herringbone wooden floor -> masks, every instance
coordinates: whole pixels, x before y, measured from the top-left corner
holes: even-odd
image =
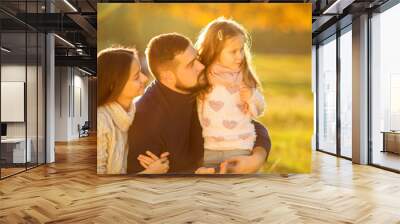
[[[153,178],[120,176],[102,177],[96,175],[96,154],[94,138],[86,138],[81,141],[57,145],[56,163],[40,167],[7,179],[0,181],[0,223],[172,223],[366,223],[377,224],[400,223],[400,175],[367,166],[352,165],[350,161],[340,159],[321,153],[314,153],[313,172],[309,175],[292,175],[287,178],[276,175],[267,175],[260,177],[239,177],[231,178],[189,177],[180,178],[174,177]]]

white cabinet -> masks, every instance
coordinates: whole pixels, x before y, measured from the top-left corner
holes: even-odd
[[[27,139],[26,143],[24,138],[8,138],[6,139],[2,139],[1,141],[2,147],[7,147],[8,149],[12,148],[12,163],[20,163],[31,162],[32,160],[32,155],[31,150],[32,146],[32,142],[30,138]],[[25,149],[25,145],[27,142],[26,152]]]

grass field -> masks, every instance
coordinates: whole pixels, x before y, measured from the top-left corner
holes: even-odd
[[[311,90],[311,58],[307,55],[262,55],[258,54],[254,55],[253,62],[255,69],[262,83],[267,106],[265,115],[258,120],[268,127],[272,143],[272,148],[268,160],[263,168],[263,172],[272,173],[305,173],[310,172],[311,166],[311,138],[313,130],[313,98]]]

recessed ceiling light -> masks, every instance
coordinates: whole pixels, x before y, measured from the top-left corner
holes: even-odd
[[[78,71],[79,70],[84,73],[90,76],[93,75],[91,73],[82,69],[78,67]]]
[[[78,10],[69,2],[67,1],[69,0],[64,0],[64,3],[68,5],[74,12],[78,12]]]
[[[75,45],[74,45],[65,39],[60,36],[56,34],[54,34],[54,36],[61,40],[61,41],[74,48],[75,48]]]
[[[325,10],[324,11],[322,14],[326,15],[327,14],[342,14],[344,9],[346,8],[354,2],[356,0],[336,0]]]
[[[4,47],[1,47],[1,51],[3,51],[7,53],[10,53],[12,51]]]

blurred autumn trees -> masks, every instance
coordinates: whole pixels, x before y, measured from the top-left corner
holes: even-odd
[[[112,4],[99,3],[98,28],[98,51],[113,44],[120,44],[130,46],[136,46],[140,52],[143,52],[148,41],[154,36],[162,33],[171,32],[178,32],[190,37],[194,43],[201,29],[209,22],[218,17],[223,16],[227,18],[232,18],[239,22],[251,33],[253,41],[252,51],[263,53],[274,53],[309,54],[311,49],[311,4],[273,3],[274,4],[257,3],[166,3],[158,4],[154,3]]]

